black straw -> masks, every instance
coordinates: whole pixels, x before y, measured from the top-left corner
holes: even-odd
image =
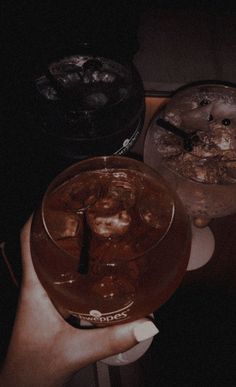
[[[158,118],[156,122],[159,126],[173,133],[179,137],[183,139],[184,146],[185,150],[191,151],[193,148],[194,143],[198,142],[199,141],[199,137],[195,133],[188,133],[183,130],[184,129],[179,128],[167,121],[161,118]]]

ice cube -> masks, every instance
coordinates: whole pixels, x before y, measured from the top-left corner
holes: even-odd
[[[233,104],[225,102],[222,100],[218,100],[220,101],[215,101],[212,105],[211,114],[212,114],[214,118],[220,118],[221,120],[225,118],[227,118],[232,119],[232,118],[236,119],[236,100],[234,104]]]
[[[89,106],[93,108],[99,108],[104,106],[108,103],[109,99],[105,94],[101,92],[96,92],[98,93],[93,93],[87,96],[86,101]]]
[[[134,206],[136,198],[136,188],[134,184],[131,185],[129,182],[122,180],[116,180],[112,181],[108,189],[108,195],[109,195],[113,198],[119,200],[122,204],[123,208],[127,209],[133,206]]]
[[[143,198],[139,209],[142,220],[149,225],[155,228],[160,228],[162,227],[161,220],[161,216],[159,216],[159,208],[160,206],[157,199],[153,197],[151,198],[146,198],[148,199]],[[151,199],[150,201],[148,200]]]
[[[100,81],[101,81],[105,83],[113,83],[116,79],[117,78],[115,73],[108,72],[102,71],[104,72],[100,72]]]
[[[183,97],[179,100],[174,100],[167,105],[165,111],[165,119],[169,121],[178,127],[182,127],[186,129],[186,131],[190,132],[197,129],[202,128],[199,123],[200,122],[195,122],[196,118],[202,120],[201,124],[206,126],[206,123],[208,119],[209,114],[210,106],[209,104],[200,105],[198,99],[193,99],[189,96]]]
[[[79,82],[77,81],[81,81],[81,76],[78,72],[74,71],[72,72],[67,74],[66,79],[66,80],[70,85]]]
[[[158,148],[158,152],[160,152],[163,157],[168,157],[175,156],[183,152],[183,143],[182,139],[172,133],[167,133],[164,129],[158,128],[158,131],[154,132],[154,141]]]
[[[120,236],[127,232],[130,226],[131,222],[131,216],[127,210],[122,210],[118,212],[110,215],[109,214],[105,215],[100,215],[94,211],[88,211],[87,218],[92,231],[96,234],[103,237],[107,238],[115,236]]]
[[[81,215],[64,211],[53,211],[48,210],[45,214],[46,224],[48,230],[53,239],[57,240],[58,239],[75,237],[78,233],[82,226],[82,224]]]
[[[198,130],[205,130],[209,127],[208,126],[209,117],[211,113],[211,104],[201,106],[195,109],[183,112],[181,115],[181,126],[187,129],[186,130],[186,131],[191,132]]]
[[[146,197],[141,197],[139,205],[139,211],[141,218],[147,225],[160,231],[160,237],[166,232],[170,225],[173,217],[174,205],[171,200],[164,191],[160,191],[158,194],[150,193],[148,198]]]

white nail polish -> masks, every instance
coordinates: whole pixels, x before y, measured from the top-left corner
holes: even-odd
[[[138,325],[134,328],[134,335],[138,343],[139,342],[140,342],[150,338],[156,335],[159,331],[155,325],[150,321],[146,321]]]

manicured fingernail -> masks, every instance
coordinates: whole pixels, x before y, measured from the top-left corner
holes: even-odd
[[[134,335],[138,343],[139,342],[140,342],[150,338],[156,335],[159,331],[155,325],[150,321],[146,321],[138,325],[134,328]]]

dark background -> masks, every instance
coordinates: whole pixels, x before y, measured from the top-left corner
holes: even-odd
[[[97,53],[123,61],[130,61],[139,48],[137,33],[140,15],[147,9],[172,9],[174,14],[176,9],[206,9],[213,13],[224,14],[235,12],[235,5],[227,1],[119,1],[118,5],[110,1],[70,1],[58,2],[14,1],[3,1],[2,12],[3,26],[2,30],[3,53],[2,58],[5,65],[2,74],[3,117],[0,135],[1,210],[0,239],[7,240],[17,239],[19,230],[38,203],[49,181],[58,170],[58,161],[45,156],[44,150],[32,143],[29,134],[32,128],[27,120],[27,113],[30,102],[28,92],[35,69],[40,64],[68,54],[78,53],[83,43],[87,42]],[[182,286],[170,300],[156,314],[156,320],[161,332],[155,340],[151,350],[143,360],[142,377],[139,382],[142,387],[147,385],[151,387],[194,386],[234,386],[236,382],[235,375],[236,322],[235,293],[236,286],[232,281],[233,276],[227,277],[227,272],[219,262],[219,257],[223,257],[225,265],[232,264],[231,272],[235,272],[235,263],[236,251],[231,244],[236,225],[234,217],[212,224],[220,240],[214,260],[214,268],[204,269],[197,277],[186,276]],[[5,292],[3,313],[5,329],[10,328],[13,321],[18,291]]]

